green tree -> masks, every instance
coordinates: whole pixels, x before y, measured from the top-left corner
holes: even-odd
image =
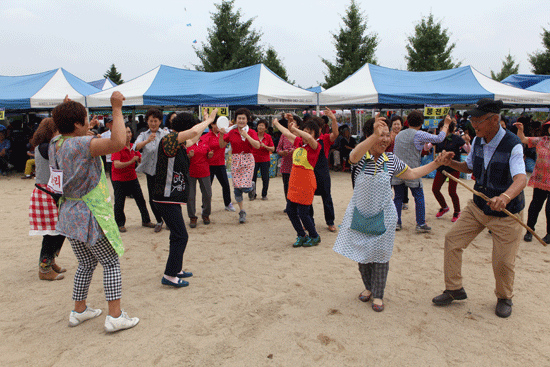
[[[342,19],[344,23],[344,27],[340,27],[338,34],[332,34],[336,51],[336,61],[334,64],[323,57],[322,62],[328,67],[328,74],[325,74],[325,82],[322,87],[329,88],[341,82],[359,69],[367,63],[376,64],[375,53],[376,48],[379,42],[377,33],[370,34],[366,34],[367,26],[367,17],[361,11],[355,0],[352,0],[350,5]]]
[[[542,39],[545,50],[543,51],[536,51],[532,54],[529,55],[529,60],[532,65],[532,72],[535,74],[539,74],[550,75],[550,31],[543,28]]]
[[[447,29],[442,28],[441,22],[435,22],[433,14],[431,14],[427,17],[423,17],[420,23],[415,26],[415,34],[407,38],[409,43],[406,47],[408,54],[405,58],[407,61],[407,69],[410,71],[426,71],[445,70],[459,67],[461,63],[453,63],[451,56],[451,52],[455,47],[455,43],[448,45],[450,39]]]
[[[289,81],[286,69],[279,58],[277,53],[274,48],[270,46],[266,52],[263,62],[268,68],[280,77],[289,83],[294,84],[294,81]]]
[[[502,67],[499,73],[495,74],[491,69],[491,78],[497,81],[501,81],[511,75],[519,73],[518,72],[519,68],[519,64],[515,64],[514,58],[509,54],[502,62]]]
[[[194,65],[197,70],[210,72],[235,69],[249,66],[260,63],[263,58],[263,51],[259,41],[262,34],[252,29],[251,28],[254,18],[244,21],[241,20],[242,17],[240,9],[234,10],[234,0],[222,0],[221,4],[215,4],[218,12],[210,14],[214,24],[212,28],[208,28],[208,40],[207,44],[203,43],[200,49],[194,48],[196,54],[201,61],[201,65]]]
[[[119,85],[125,82],[122,80],[121,73],[118,72],[114,64],[111,65],[111,66],[103,76],[104,78],[108,78],[116,84]]]

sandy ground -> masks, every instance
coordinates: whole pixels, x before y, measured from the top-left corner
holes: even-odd
[[[535,242],[522,243],[516,263],[516,276],[513,314],[508,320],[495,317],[494,280],[491,265],[492,237],[484,230],[465,252],[463,272],[468,299],[443,308],[434,307],[430,300],[444,289],[442,269],[444,233],[452,226],[450,213],[440,219],[434,219],[439,206],[430,191],[432,180],[424,180],[428,223],[433,229],[429,235],[414,232],[414,204],[403,215],[403,231],[397,232],[385,298],[386,311],[377,313],[356,298],[363,288],[356,264],[331,250],[337,236],[325,227],[320,197],[314,201],[317,227],[322,238],[321,246],[313,248],[292,248],[295,234],[285,213],[281,177],[270,180],[269,201],[245,201],[248,217],[247,224],[238,225],[237,214],[224,211],[219,183],[214,184],[212,223],[189,230],[190,238],[184,258],[184,268],[195,273],[186,289],[163,287],[160,282],[168,252],[168,230],[156,234],[140,225],[140,215],[132,199],[127,200],[126,209],[128,233],[121,234],[127,250],[121,260],[123,279],[123,309],[142,320],[134,329],[108,335],[103,331],[104,315],[74,328],[68,328],[68,317],[72,307],[72,279],[78,265],[67,240],[57,262],[68,269],[65,280],[52,282],[40,281],[37,275],[41,237],[28,237],[27,209],[34,180],[20,180],[16,174],[0,178],[0,220],[2,224],[0,276],[0,366],[418,366],[550,366],[549,274],[550,250]],[[349,173],[333,173],[333,196],[339,225],[352,193]],[[87,298],[90,306],[107,310],[102,284],[102,268],[98,266]],[[541,237],[545,235],[545,217],[542,213],[536,228]],[[472,195],[459,186],[463,206]],[[529,204],[533,189],[527,188],[526,195]],[[145,193],[145,179],[140,180]]]

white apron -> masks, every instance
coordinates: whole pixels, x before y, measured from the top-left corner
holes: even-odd
[[[367,162],[365,160],[362,171],[357,176],[353,195],[345,213],[333,250],[346,257],[359,263],[384,263],[389,262],[393,249],[397,217],[397,213],[392,199],[393,195],[391,187],[391,177],[386,168],[386,161],[382,167],[377,166],[375,176],[367,175],[363,172]],[[366,217],[374,216],[384,209],[384,224],[386,228],[386,232],[379,236],[366,234],[350,229],[354,206]]]

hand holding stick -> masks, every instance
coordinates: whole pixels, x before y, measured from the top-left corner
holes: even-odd
[[[461,181],[444,170],[442,173],[449,178],[463,186],[475,195],[479,196],[488,202],[492,201],[486,195],[471,188]],[[546,242],[543,241],[536,233],[513,214],[504,208],[502,211],[506,214],[512,218],[521,225],[536,238],[539,242],[545,246],[547,246]]]

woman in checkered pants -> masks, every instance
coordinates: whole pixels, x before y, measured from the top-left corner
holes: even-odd
[[[109,309],[109,313],[105,320],[105,331],[110,332],[131,328],[139,322],[139,318],[131,318],[120,308],[121,294],[121,273],[118,255],[124,253],[110,200],[102,163],[101,156],[117,152],[124,147],[126,139],[125,128],[121,109],[124,98],[120,92],[114,92],[111,97],[113,124],[111,138],[97,139],[89,133],[89,124],[85,108],[79,103],[66,99],[63,103],[54,108],[52,115],[57,129],[61,136],[53,139],[49,148],[49,165],[62,172],[63,196],[66,200],[59,207],[59,219],[56,229],[68,238],[79,264],[74,278],[73,299],[76,305],[69,317],[69,326],[76,326],[85,321],[97,317],[103,312],[99,309],[93,309],[87,306],[88,291],[94,270],[98,262],[103,266],[104,290]]]
[[[30,201],[29,212],[30,228],[29,235],[42,235],[43,238],[39,264],[39,279],[44,280],[59,280],[64,278],[63,272],[67,270],[61,267],[56,264],[55,259],[59,254],[64,241],[66,237],[56,232],[56,227],[58,216],[58,211],[55,199],[48,193],[43,190],[48,191],[47,186],[50,176],[48,157],[48,149],[50,140],[57,134],[54,122],[52,118],[45,118],[41,123],[31,139],[31,144],[34,148],[36,167],[36,186],[32,193]]]

